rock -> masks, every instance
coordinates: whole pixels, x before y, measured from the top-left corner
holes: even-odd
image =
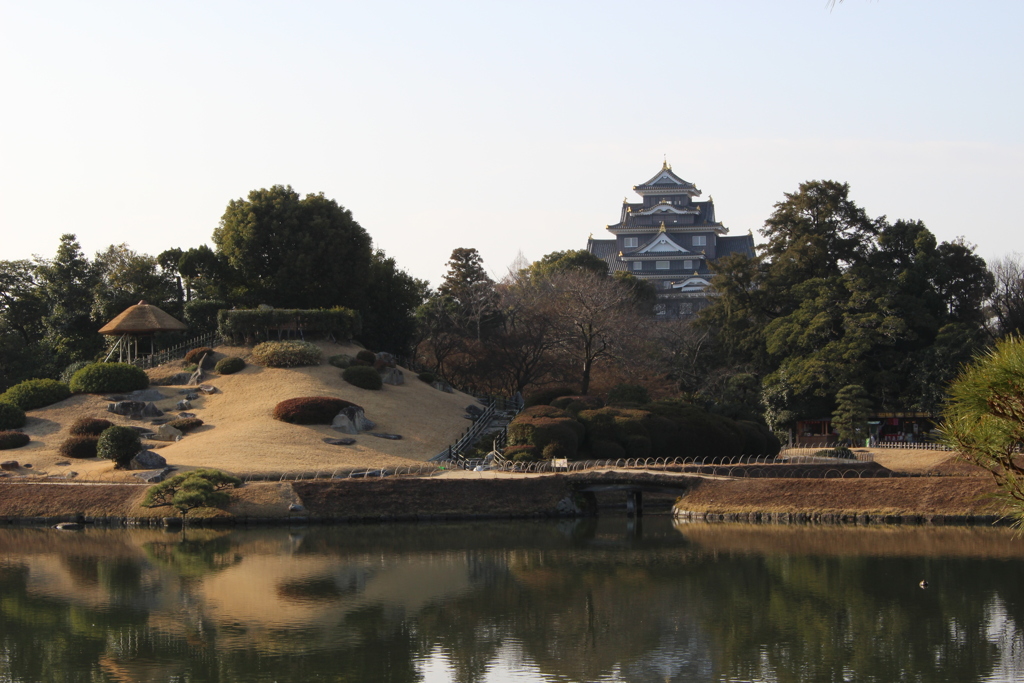
[[[296,503],[289,504],[289,512],[301,512],[305,510],[304,506]]]
[[[184,399],[177,402],[174,409],[181,411],[185,411],[191,409],[192,407],[190,400]]]
[[[379,371],[383,383],[396,386],[405,384],[403,372],[399,369],[394,367],[385,367]]]
[[[128,400],[142,402],[160,401],[166,398],[160,390],[152,389],[135,390],[127,394],[110,396],[105,399],[106,400],[115,402]]]
[[[152,430],[146,427],[131,425],[130,428],[138,432],[141,437],[145,437],[152,434],[153,432]]]
[[[434,388],[445,393],[453,393],[452,387],[446,382],[442,380],[436,380],[430,384]]]
[[[388,352],[378,352],[376,355],[376,360],[375,367],[382,368],[380,367],[392,368],[396,368],[396,361],[394,356]],[[381,365],[377,365],[378,362]]]
[[[187,392],[185,395],[185,400],[191,401],[195,401],[199,398],[199,394],[198,394],[194,392]]]
[[[10,471],[18,469],[19,465],[18,461],[11,460],[9,461],[0,462],[0,469]]]
[[[338,431],[349,434],[355,434],[375,428],[376,423],[366,418],[363,409],[357,406],[348,406],[340,411],[332,422],[332,428]]]
[[[108,404],[108,412],[112,412],[118,415],[127,416],[140,415],[146,406],[145,402],[130,400],[123,400]]]
[[[176,441],[180,440],[183,434],[181,431],[167,424],[159,426],[157,433],[150,437],[156,440],[167,441]]]
[[[475,404],[471,404],[465,407],[465,411],[475,419],[481,416],[485,411]]]
[[[55,466],[68,466],[71,464],[70,461],[60,461],[55,463]]]
[[[145,406],[141,412],[143,417],[154,418],[161,417],[164,413],[158,408],[157,408],[153,402],[148,402]]]
[[[186,412],[180,412],[178,415],[179,418],[192,418],[196,417],[196,413]]]
[[[69,479],[74,478],[78,476],[78,472],[74,471],[68,471],[65,473],[65,477]]]
[[[556,504],[556,513],[563,515],[576,515],[581,513],[579,506],[575,503],[571,497],[564,497]]]
[[[173,467],[164,467],[163,469],[155,471],[137,473],[134,476],[148,483],[159,483],[165,480],[167,477],[174,469]]]
[[[79,522],[62,522],[54,525],[53,529],[68,531],[80,531],[84,529],[84,525]]]
[[[387,439],[392,440],[401,440],[402,436],[401,435],[386,433],[380,433],[370,432],[370,435],[379,438]]]
[[[26,469],[30,469],[34,466],[30,463],[25,463],[21,466]]]
[[[185,372],[179,372],[164,378],[163,383],[166,385],[178,386],[187,384],[191,376],[191,373]]]
[[[323,441],[330,445],[351,445],[356,443],[356,440],[351,438],[324,438]]]
[[[148,450],[142,450],[130,462],[129,469],[134,470],[152,470],[167,467],[166,459],[158,454]]]
[[[198,388],[200,392],[206,395],[214,394],[218,391],[216,387],[211,385],[200,385]]]

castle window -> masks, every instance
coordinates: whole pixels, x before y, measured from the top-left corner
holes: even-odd
[[[629,248],[634,248],[638,246],[638,237],[625,237],[624,240],[624,247]]]
[[[706,246],[707,242],[706,241],[707,237],[702,235],[700,236],[693,236],[692,243],[693,246]]]
[[[633,270],[637,271],[642,270],[642,262],[638,261],[633,261],[632,266]]]
[[[656,261],[656,270],[666,270],[670,269],[670,261]]]

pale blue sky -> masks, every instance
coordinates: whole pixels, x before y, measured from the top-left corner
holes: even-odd
[[[922,219],[941,240],[966,236],[986,259],[1024,248],[1018,204],[1023,179],[1024,2],[847,0],[830,10],[824,0],[609,3],[605,2],[0,2],[0,260],[54,255],[60,233],[75,232],[88,254],[120,241],[147,253],[207,243],[228,201],[272,184],[290,184],[300,193],[323,192],[348,208],[382,248],[412,274],[438,282],[453,247],[476,247],[498,277],[521,250],[531,261],[550,251],[584,247],[589,233],[602,238],[632,186],[656,173],[665,154],[676,172],[715,198],[718,217],[736,234],[759,230],[775,203],[806,179],[849,181],[853,196],[872,215]]]

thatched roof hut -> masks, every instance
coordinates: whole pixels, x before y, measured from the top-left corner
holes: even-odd
[[[169,331],[185,331],[187,326],[156,306],[149,304],[143,300],[125,310],[101,328],[98,333],[109,335],[138,335]]]

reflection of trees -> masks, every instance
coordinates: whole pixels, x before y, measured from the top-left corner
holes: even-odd
[[[172,569],[184,579],[197,578],[219,571],[238,563],[242,557],[235,551],[232,541],[227,536],[193,536],[189,538],[184,535],[179,539],[145,543],[143,548],[148,558],[158,564]]]

